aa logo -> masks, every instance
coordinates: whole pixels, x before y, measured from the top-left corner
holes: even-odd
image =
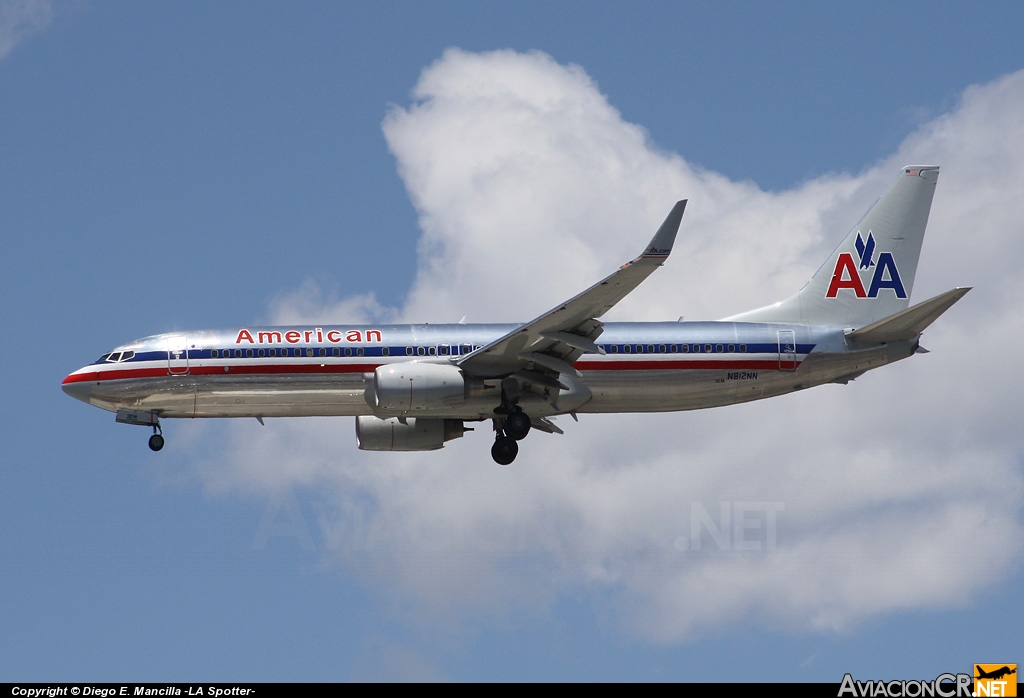
[[[992,696],[1007,697],[1017,695],[1017,664],[974,664],[974,680],[975,686],[973,695],[979,697],[988,697]]]
[[[895,261],[891,252],[880,252],[876,264],[875,257],[876,242],[870,230],[866,242],[858,231],[855,247],[859,259],[855,260],[854,255],[848,252],[841,253],[838,257],[826,296],[828,298],[836,298],[840,290],[850,289],[857,298],[877,298],[881,289],[891,289],[899,299],[906,299],[907,295]],[[866,292],[862,272],[871,276]]]

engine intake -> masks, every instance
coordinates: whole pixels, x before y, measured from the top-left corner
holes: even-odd
[[[393,417],[383,419],[373,416],[357,416],[356,421],[356,435],[359,449],[373,451],[415,451],[436,450],[442,448],[446,441],[462,437],[466,429],[462,421],[454,419],[420,418],[411,418],[405,419]]]

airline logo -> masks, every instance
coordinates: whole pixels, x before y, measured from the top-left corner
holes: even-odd
[[[907,294],[894,258],[891,252],[880,252],[876,263],[875,258],[876,242],[870,230],[866,242],[858,231],[855,247],[858,259],[848,252],[839,253],[831,281],[826,294],[826,298],[836,298],[841,290],[852,291],[857,298],[877,298],[882,289],[891,289],[897,298],[906,299]],[[870,278],[865,291],[865,277]]]
[[[246,328],[239,330],[236,337],[235,344],[247,343],[252,344],[270,344],[275,345],[284,343],[295,344],[303,342],[322,344],[326,342],[331,344],[348,343],[383,342],[381,330],[371,329],[365,331],[357,330],[343,330],[333,329],[325,330],[319,326],[313,329],[297,330],[257,330],[251,331]]]
[[[645,258],[667,258],[671,252],[671,248],[660,249],[652,245],[642,256]]]
[[[1017,664],[974,664],[974,672],[975,688],[973,695],[977,697],[1009,697],[1017,695]]]

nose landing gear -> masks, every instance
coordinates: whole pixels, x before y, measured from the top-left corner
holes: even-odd
[[[121,423],[152,427],[153,433],[149,439],[148,444],[150,449],[154,451],[159,451],[164,447],[165,443],[157,414],[152,412],[124,409],[119,409],[116,414],[116,422]]]

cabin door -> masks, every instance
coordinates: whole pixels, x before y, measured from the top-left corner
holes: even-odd
[[[795,332],[792,330],[778,330],[778,343],[779,369],[783,371],[794,371],[797,366],[796,356],[797,350],[795,339]]]
[[[167,351],[168,369],[169,375],[187,375],[189,372],[189,355],[186,340],[186,336],[176,336],[168,337],[166,341]]]

